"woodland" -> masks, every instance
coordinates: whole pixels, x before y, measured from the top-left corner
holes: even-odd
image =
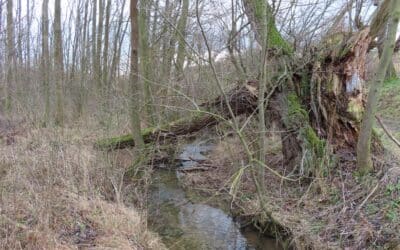
[[[400,55],[400,0],[41,0],[0,0],[0,249],[400,249]]]

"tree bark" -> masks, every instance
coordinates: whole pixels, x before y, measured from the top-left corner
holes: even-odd
[[[138,76],[139,72],[138,58],[139,38],[139,24],[137,4],[138,0],[130,0],[130,10],[131,32],[131,48],[130,71],[130,75],[129,75],[131,90],[131,119],[132,131],[133,137],[139,150],[144,150],[144,144],[143,137],[141,133],[141,125],[139,112],[140,106],[139,98],[141,89],[140,85],[140,81]]]
[[[142,81],[144,89],[144,99],[148,121],[151,125],[155,125],[155,111],[153,98],[151,88],[152,75],[151,68],[151,50],[149,44],[149,27],[148,18],[150,5],[148,1],[142,1],[140,8],[139,15],[139,21],[140,43],[140,55],[141,63]]]
[[[55,123],[62,127],[64,124],[64,117],[63,88],[63,72],[64,68],[63,59],[62,33],[61,26],[61,9],[60,0],[55,0],[54,15],[54,67],[56,79],[55,78],[56,86],[56,112]]]
[[[49,48],[49,27],[48,6],[49,0],[43,0],[42,5],[42,18],[41,22],[42,32],[42,39],[41,43],[42,47],[41,56],[41,61],[42,81],[44,93],[44,102],[45,108],[44,115],[44,119],[43,124],[44,122],[45,127],[49,121],[50,111],[50,99],[49,68],[50,63]]]
[[[7,3],[7,71],[6,80],[7,82],[5,88],[5,96],[6,94],[5,107],[5,108],[8,113],[11,109],[12,103],[11,105],[12,99],[11,94],[12,90],[12,86],[14,82],[14,77],[15,55],[15,43],[14,45],[15,40],[14,36],[15,32],[14,32],[13,9],[13,0],[8,0]]]
[[[99,0],[99,17],[98,24],[97,28],[98,28],[97,32],[96,51],[96,57],[94,67],[95,71],[94,74],[94,78],[99,90],[102,91],[103,86],[101,74],[102,64],[101,56],[102,48],[102,42],[104,15],[104,0]]]
[[[109,51],[109,38],[110,26],[111,6],[112,2],[111,0],[107,0],[106,12],[105,25],[104,39],[103,58],[102,77],[102,81],[103,85],[106,85],[107,90],[109,86],[108,87],[109,61],[108,57]]]
[[[93,79],[95,82],[96,64],[95,66],[96,60],[96,38],[97,12],[97,0],[92,0],[92,42],[91,40],[92,46],[92,62],[91,67]]]
[[[377,108],[380,88],[382,87],[384,81],[388,66],[391,62],[396,40],[396,34],[400,16],[400,0],[393,0],[390,10],[391,19],[387,38],[384,45],[382,56],[380,60],[378,68],[370,86],[366,108],[363,116],[361,128],[357,146],[357,167],[362,174],[365,174],[369,172],[373,169],[373,165],[371,155],[371,147],[372,129],[374,118]]]
[[[182,0],[181,15],[178,22],[177,30],[178,34],[177,33],[178,45],[177,56],[176,65],[177,79],[181,79],[183,75],[183,71],[185,56],[186,50],[185,52],[186,43],[185,38],[186,40],[186,29],[188,16],[189,8],[189,0]]]

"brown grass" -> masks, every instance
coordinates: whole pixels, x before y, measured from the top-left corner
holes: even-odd
[[[85,122],[63,130],[55,128],[36,128],[28,123],[20,124],[20,132],[14,136],[14,142],[9,145],[5,140],[0,143],[0,189],[1,193],[0,214],[0,249],[79,249],[83,248],[98,249],[161,249],[165,248],[158,237],[148,231],[144,214],[139,212],[140,208],[128,207],[123,203],[131,193],[139,188],[131,184],[127,185],[124,181],[124,177],[129,165],[117,160],[115,156],[96,152],[92,146],[94,139],[104,132],[94,126],[95,122],[85,121]]]

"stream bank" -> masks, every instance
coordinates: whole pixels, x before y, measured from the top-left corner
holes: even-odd
[[[194,193],[189,190],[184,190],[180,179],[184,176],[179,170],[187,169],[191,169],[196,166],[198,162],[202,162],[206,160],[205,154],[215,148],[211,145],[203,145],[200,143],[193,143],[184,146],[182,152],[178,158],[179,162],[179,166],[172,166],[172,168],[156,170],[153,177],[153,183],[150,188],[149,205],[149,225],[152,230],[158,232],[163,239],[165,244],[172,249],[230,249],[234,250],[249,249],[259,250],[266,249],[274,250],[283,249],[274,239],[263,236],[256,230],[249,227],[241,228],[241,225],[233,219],[231,215],[219,208],[221,206],[212,206],[205,202],[201,202],[205,197],[193,197]]]

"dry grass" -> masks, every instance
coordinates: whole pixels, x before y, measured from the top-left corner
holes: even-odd
[[[14,142],[8,146],[5,140],[0,143],[0,189],[1,193],[0,214],[0,249],[79,249],[83,248],[98,249],[164,249],[163,245],[158,237],[147,230],[146,219],[137,207],[125,207],[123,201],[129,198],[127,194],[139,193],[138,188],[133,185],[124,183],[124,178],[128,165],[117,160],[115,156],[96,152],[92,146],[93,140],[103,133],[93,122],[87,120],[79,124],[62,130],[54,128],[36,128],[26,122],[24,126],[20,124],[19,133],[13,137]]]
[[[266,187],[265,192],[268,210],[272,212],[272,216],[280,225],[285,233],[290,235],[291,244],[299,249],[337,249],[341,248],[354,249],[363,249],[388,248],[400,244],[399,225],[399,218],[392,214],[400,213],[398,205],[393,204],[400,201],[400,186],[389,195],[387,189],[391,186],[400,185],[400,175],[390,174],[381,178],[395,162],[386,161],[381,167],[376,176],[361,180],[347,171],[353,168],[345,165],[355,162],[340,163],[321,181],[284,182],[271,173],[266,172]],[[206,172],[191,173],[186,175],[186,183],[197,190],[208,191],[209,195],[215,195],[225,190],[225,195],[232,190],[232,178],[238,171],[245,156],[238,139],[229,136],[219,143],[215,151],[210,154],[210,161],[214,163],[216,167]],[[236,184],[236,195],[232,207],[240,211],[238,216],[253,219],[261,218],[261,210],[249,172],[249,167],[241,177],[240,185]],[[279,145],[271,145],[279,141],[271,138],[267,155],[268,165],[283,173],[285,170],[278,152]],[[322,182],[325,187],[323,191],[318,187]],[[390,185],[387,181],[388,177],[392,179]],[[375,190],[375,184],[379,184]]]

